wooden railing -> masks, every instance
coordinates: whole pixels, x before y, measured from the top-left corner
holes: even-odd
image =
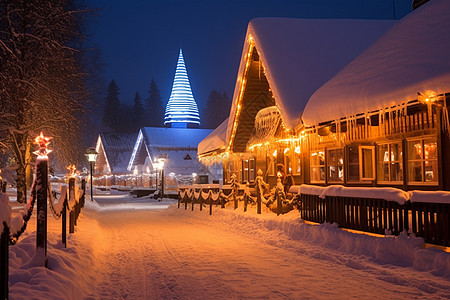
[[[369,118],[361,117],[347,120],[346,122],[338,122],[344,126],[341,132],[335,129],[327,135],[319,135],[318,129],[314,129],[308,132],[309,142],[311,149],[316,149],[320,148],[324,145],[334,145],[340,142],[347,143],[359,141],[363,141],[398,134],[404,134],[417,131],[429,130],[433,130],[437,128],[438,121],[438,114],[435,107],[428,109],[420,106],[415,113],[406,114],[405,111],[401,114],[401,109],[386,112],[384,120],[380,121],[381,115],[377,116],[376,123],[370,123]],[[329,127],[337,128],[338,124],[334,123]]]
[[[316,195],[300,194],[301,204],[300,210],[302,219],[319,223],[328,222],[333,223],[337,223],[339,227],[363,231],[380,234],[385,234],[388,230],[392,235],[397,235],[406,230],[409,234],[413,233],[417,236],[424,238],[425,242],[446,246],[450,246],[450,204],[442,203],[407,202],[403,205],[393,201],[388,201],[381,199],[358,198],[346,197],[326,196],[323,200]]]

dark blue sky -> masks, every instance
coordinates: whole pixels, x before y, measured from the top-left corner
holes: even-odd
[[[165,104],[170,94],[179,48],[182,47],[194,96],[200,107],[205,103],[211,90],[225,91],[231,99],[233,91],[247,25],[252,18],[259,17],[331,18],[380,19],[393,19],[393,0],[211,0],[166,0],[156,1],[134,0],[90,0],[91,5],[101,9],[97,22],[91,27],[92,40],[100,49],[105,66],[103,76],[106,85],[114,78],[120,89],[120,101],[131,103],[137,91],[144,100],[147,96],[151,79],[154,78],[160,90]],[[395,0],[396,14],[397,20],[411,11],[412,0]]]

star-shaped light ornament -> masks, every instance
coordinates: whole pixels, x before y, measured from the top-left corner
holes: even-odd
[[[40,135],[35,138],[35,144],[39,145],[39,150],[38,150],[32,153],[36,154],[39,157],[47,157],[47,155],[53,151],[47,148],[47,147],[52,137],[45,137],[41,131]]]
[[[69,178],[73,178],[76,177],[76,166],[73,164],[69,165],[67,168],[70,172],[69,174]]]

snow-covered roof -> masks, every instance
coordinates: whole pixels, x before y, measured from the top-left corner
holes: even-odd
[[[402,19],[377,41],[323,86],[313,94],[305,109],[302,119],[306,125],[314,125],[322,122],[335,120],[344,117],[385,108],[417,99],[417,92],[425,92],[430,89],[438,94],[450,91],[450,0],[434,0],[425,4]]]
[[[172,172],[176,174],[189,175],[194,172],[198,172],[202,165],[198,162],[197,155],[197,145],[207,136],[213,131],[210,129],[179,128],[167,128],[147,127],[141,129],[138,135],[128,166],[128,170],[131,171],[134,165],[143,164],[147,160],[153,162],[160,157],[165,157],[165,170],[168,174]]]
[[[97,152],[101,153],[100,148],[101,146],[104,151],[106,161],[111,172],[118,173],[127,172],[127,166],[130,159],[134,144],[136,140],[137,134],[120,134],[104,132],[100,133],[96,147]]]
[[[231,135],[246,61],[250,37],[252,37],[264,67],[269,84],[281,113],[283,121],[288,128],[292,128],[299,124],[303,109],[311,95],[321,86],[384,33],[396,21],[384,20],[290,19],[285,18],[259,18],[253,20],[249,23],[242,54],[233,100],[228,127],[227,139],[228,143]]]
[[[226,147],[226,137],[228,121],[228,118],[222,122],[219,126],[204,139],[198,144],[198,155],[200,155],[219,150],[224,150]]]
[[[181,128],[148,127],[140,129],[143,130],[148,142],[150,146],[177,147],[188,147],[197,148],[198,143],[202,140],[214,130],[210,129]]]

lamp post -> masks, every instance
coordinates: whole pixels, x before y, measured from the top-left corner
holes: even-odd
[[[160,157],[159,159],[158,157],[158,165],[161,172],[161,200],[164,196],[164,169],[165,159],[164,157]]]
[[[95,149],[94,147],[91,147],[87,149],[85,154],[90,164],[90,176],[91,194],[91,201],[93,201],[93,167],[97,157],[98,153]]]

